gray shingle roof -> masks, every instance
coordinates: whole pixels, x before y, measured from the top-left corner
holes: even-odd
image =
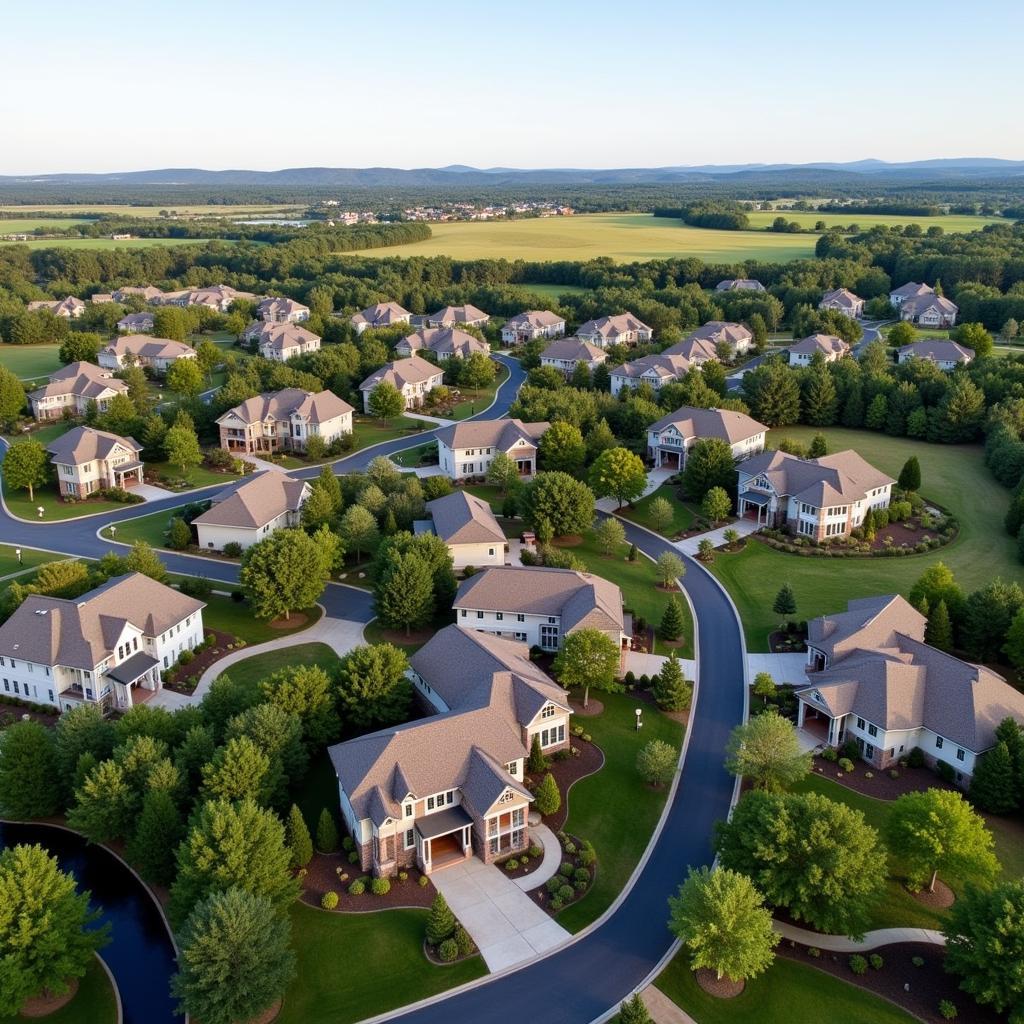
[[[524,422],[518,419],[504,418],[502,419],[461,421],[438,430],[435,435],[439,442],[451,449],[464,449],[470,447],[495,447],[507,453],[520,439],[534,445],[551,425],[547,421],[533,422]]]
[[[975,356],[974,350],[955,342],[938,339],[925,339],[899,348],[898,352],[901,357],[910,356],[936,362],[942,362],[946,361],[965,364],[973,360]]]
[[[112,377],[109,370],[104,370],[90,362],[74,362],[51,374],[48,384],[30,393],[29,398],[34,401],[47,397],[69,394],[88,400],[97,398],[109,390],[120,393],[127,393],[128,385],[123,381]]]
[[[766,290],[764,286],[759,281],[752,279],[726,279],[717,283],[715,291],[749,290],[762,292]]]
[[[456,355],[464,358],[475,353],[490,355],[491,349],[487,343],[457,328],[424,328],[405,337],[399,344],[413,352],[427,350],[442,358],[448,358]]]
[[[600,363],[606,361],[607,355],[603,350],[577,337],[555,340],[541,354],[541,359],[569,360]]]
[[[370,390],[380,383],[385,381],[392,384],[401,391],[405,385],[421,383],[434,377],[441,376],[443,372],[440,367],[414,354],[406,358],[395,360],[386,364],[367,377],[360,385],[360,390]]]
[[[195,356],[195,350],[186,344],[169,339],[156,338],[143,334],[130,334],[115,339],[102,350],[121,359],[126,355],[148,360],[163,359],[191,358]]]
[[[869,464],[855,451],[847,450],[808,461],[780,451],[767,451],[754,456],[740,464],[742,473],[754,478],[763,472],[777,494],[789,496],[819,508],[841,503],[865,499],[866,492],[896,482]]]
[[[498,524],[490,505],[481,499],[465,491],[457,491],[451,494],[428,502],[425,509],[432,514],[434,532],[447,544],[499,542],[503,547],[505,540],[504,532]]]
[[[53,458],[54,462],[67,465],[78,465],[89,461],[106,459],[118,445],[138,453],[143,448],[133,437],[122,437],[118,435],[86,426],[79,426],[58,437],[47,446],[47,450]]]
[[[633,332],[650,331],[651,329],[630,312],[610,316],[606,316],[589,321],[582,325],[577,332],[580,336],[597,335],[605,340],[610,340],[622,334]]]
[[[214,497],[212,507],[192,521],[198,525],[212,525],[243,528],[257,528],[265,525],[286,512],[298,510],[309,490],[308,484],[277,471],[269,470],[244,480],[236,486],[232,486]]]
[[[323,423],[353,411],[352,406],[329,391],[322,391],[316,394],[296,388],[289,388],[274,392],[267,392],[246,400],[218,417],[218,423],[230,416],[237,417],[247,424],[261,422],[269,418],[277,421],[289,419],[293,414],[300,416],[312,423]]]
[[[679,433],[685,437],[710,438],[719,438],[731,444],[737,443],[767,431],[767,427],[745,414],[731,410],[709,409],[694,407],[682,407],[663,417],[647,429],[652,432],[660,432],[670,426],[674,426]]]
[[[654,374],[663,380],[674,379],[679,379],[687,373],[691,365],[689,360],[679,354],[664,354],[648,355],[616,367],[611,370],[611,375],[636,379],[648,374]]]
[[[534,329],[541,329],[565,323],[563,318],[552,312],[545,310],[533,310],[516,314],[507,320],[503,327],[516,328],[528,327]]]
[[[383,303],[377,303],[353,315],[350,319],[354,325],[366,323],[370,327],[383,326],[406,321],[410,318],[411,314],[396,302],[387,302]]]
[[[842,355],[849,351],[849,345],[837,336],[815,333],[787,347],[789,352],[811,356],[818,352],[826,356],[837,354]]]

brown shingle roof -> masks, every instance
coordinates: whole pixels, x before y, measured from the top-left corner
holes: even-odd
[[[733,444],[743,441],[758,434],[766,432],[768,428],[745,414],[731,410],[711,409],[684,406],[667,415],[650,426],[648,430],[652,432],[659,432],[673,425],[682,436],[702,438],[706,437],[719,438]]]
[[[534,329],[540,329],[554,326],[564,323],[564,319],[556,314],[546,310],[533,310],[523,312],[512,317],[507,320],[503,327],[517,328],[528,327]]]
[[[397,344],[409,348],[412,352],[427,350],[442,358],[446,358],[456,355],[466,357],[475,353],[490,355],[490,346],[485,342],[459,329],[458,328],[424,328],[405,337]]]
[[[507,453],[518,441],[525,440],[533,446],[551,425],[547,421],[533,422],[524,422],[517,419],[503,418],[494,420],[479,420],[461,421],[442,428],[435,433],[438,441],[451,449],[463,449],[473,447],[495,447]]]
[[[367,377],[359,386],[362,391],[370,390],[382,382],[389,382],[401,391],[405,385],[422,383],[443,373],[440,367],[414,354],[407,358],[395,360],[386,364]]]
[[[308,307],[291,298],[269,297],[262,300],[257,307],[257,315],[264,319],[275,316],[289,315],[302,312],[309,313]]]
[[[816,352],[820,352],[826,356],[836,354],[843,355],[849,351],[849,345],[837,336],[815,333],[788,347],[789,352],[813,356]]]
[[[681,355],[669,354],[658,354],[645,356],[633,361],[625,363],[611,370],[611,376],[621,376],[633,379],[653,373],[663,380],[680,378],[688,372],[691,364],[689,360]]]
[[[391,325],[395,323],[407,321],[411,314],[396,302],[387,302],[383,303],[377,303],[353,315],[350,319],[353,325],[366,324],[371,327]]]
[[[583,336],[595,334],[604,339],[610,340],[622,334],[633,332],[648,331],[652,330],[629,311],[621,314],[603,317],[588,321],[580,327],[576,333]]]
[[[78,465],[95,460],[107,459],[118,445],[136,453],[142,451],[142,446],[133,437],[122,437],[118,435],[86,426],[78,426],[57,438],[47,446],[47,450],[52,456],[54,462],[67,465]]]
[[[451,494],[428,502],[425,509],[432,515],[434,531],[445,543],[454,544],[499,542],[504,546],[505,534],[498,524],[490,505],[481,499],[464,491],[457,491]]]
[[[839,288],[825,293],[821,301],[820,305],[825,305],[838,307],[842,309],[851,310],[855,309],[862,301],[856,294],[846,288]]]
[[[256,321],[244,332],[247,339],[256,341],[261,348],[265,347],[281,352],[296,348],[302,349],[311,343],[320,341],[319,337],[299,324],[291,322]]]
[[[459,306],[446,306],[434,313],[427,316],[428,323],[438,321],[446,325],[457,323],[472,323],[476,321],[489,319],[489,315],[472,305],[466,304]]]
[[[121,359],[128,353],[136,357],[151,360],[158,358],[167,359],[190,358],[195,356],[195,350],[188,345],[174,340],[158,338],[143,334],[130,334],[113,340],[102,350]]]
[[[243,528],[260,528],[286,512],[298,510],[309,490],[308,484],[276,471],[264,471],[216,495],[210,508],[194,520],[195,524],[212,525]]]
[[[51,374],[49,383],[29,395],[30,400],[35,401],[45,397],[69,394],[86,399],[97,398],[108,390],[123,393],[128,392],[128,385],[123,381],[112,377],[109,370],[104,370],[91,363],[79,361],[69,364]]]
[[[293,415],[297,415],[313,423],[323,423],[353,411],[353,407],[329,391],[322,391],[316,394],[296,388],[288,388],[275,392],[267,392],[246,400],[223,414],[215,422],[219,423],[227,417],[234,416],[246,423],[255,423],[270,419],[277,421],[289,419]]]
[[[780,451],[763,452],[750,458],[740,465],[742,472],[753,477],[763,473],[778,495],[786,495],[819,508],[843,502],[863,500],[868,491],[896,482],[868,463],[855,451],[847,450],[812,460],[805,460]]]
[[[603,363],[607,358],[606,353],[601,349],[577,337],[555,340],[541,353],[541,357],[555,360]]]

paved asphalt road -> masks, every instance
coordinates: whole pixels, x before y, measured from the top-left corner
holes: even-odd
[[[730,601],[715,579],[693,560],[685,559],[688,571],[683,584],[695,608],[700,660],[697,698],[689,724],[689,744],[679,784],[661,832],[635,885],[617,909],[597,928],[561,950],[520,969],[419,1008],[390,1016],[410,1024],[450,1024],[452,1020],[502,1024],[511,1017],[510,1007],[521,1005],[523,991],[530,992],[530,1017],[533,1024],[586,1024],[606,1013],[648,977],[673,943],[667,928],[667,900],[685,878],[688,867],[711,863],[713,826],[729,812],[735,781],[722,767],[726,737],[744,715],[745,662],[742,630]],[[96,559],[109,550],[125,551],[97,537],[97,529],[120,520],[180,506],[217,489],[204,490],[82,520],[38,525],[14,519],[0,506],[0,541]],[[355,621],[368,622],[374,613],[369,593],[331,583],[321,597],[330,614]],[[238,580],[237,565],[167,552],[159,553],[170,570],[231,584]],[[435,433],[427,430],[413,438],[388,442],[333,463],[338,473],[364,468],[373,457],[421,444]],[[495,405],[475,418],[496,418],[506,413],[525,375],[516,361],[501,359],[510,367],[511,377],[500,387]],[[654,559],[672,545],[637,527],[624,522],[627,538]],[[316,475],[319,468],[299,471],[296,476]]]

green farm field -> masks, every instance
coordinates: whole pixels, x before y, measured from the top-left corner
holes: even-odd
[[[0,218],[0,235],[7,234],[32,232],[37,229],[52,230],[64,229],[82,224],[89,223],[88,219],[80,218],[38,218],[12,219]]]
[[[195,245],[204,244],[212,240],[204,238],[135,238],[123,240],[115,240],[108,238],[52,238],[35,241],[10,243],[14,245],[25,245],[31,249],[64,248],[95,250],[108,250],[126,248],[134,249],[158,246],[163,247],[183,245]],[[232,240],[225,240],[224,244],[235,244]]]
[[[828,226],[845,226],[856,224],[863,228],[882,225],[887,226],[917,224],[924,230],[934,225],[941,227],[945,233],[964,233],[981,229],[988,224],[1002,222],[1005,218],[967,215],[948,215],[932,217],[914,217],[894,215],[861,214],[855,209],[838,213],[821,213],[813,211],[795,212],[783,209],[770,211],[754,211],[747,213],[752,228],[768,228],[778,216],[783,216],[787,221],[796,222],[806,228],[813,228],[821,220]]]
[[[61,364],[58,355],[60,345],[54,344],[18,345],[8,344],[0,344],[0,364],[6,367],[22,380],[31,380],[46,376],[60,368]]]
[[[128,218],[157,218],[163,209],[183,216],[202,216],[225,217],[288,214],[292,215],[305,209],[305,206],[292,204],[276,205],[259,204],[255,205],[172,205],[150,206],[142,205],[45,204],[41,205],[0,205],[0,214],[23,214],[27,216],[37,212],[52,214],[68,214],[79,218],[100,215],[118,215]],[[45,219],[43,223],[56,223]]]

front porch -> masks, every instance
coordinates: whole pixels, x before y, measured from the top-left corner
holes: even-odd
[[[654,468],[667,468],[675,470],[680,470],[684,468],[685,460],[684,452],[679,447],[664,447],[660,445],[651,448],[651,453],[654,463]]]
[[[127,709],[150,700],[161,687],[159,663],[155,658],[143,652],[139,652],[109,670],[103,677],[113,683],[113,691],[117,706],[123,709]]]
[[[422,871],[426,874],[467,861],[472,855],[472,820],[467,812],[458,804],[418,820],[415,827],[416,835],[417,860]]]
[[[140,461],[134,461],[112,467],[112,486],[128,489],[135,485],[143,483],[144,464]]]
[[[739,494],[737,501],[737,507],[740,518],[754,520],[759,527],[772,524],[772,515],[770,505],[772,499],[769,495],[754,491],[745,491]]]
[[[821,746],[839,747],[844,743],[846,738],[843,718],[832,718],[808,704],[803,700],[798,701],[797,730],[809,739],[814,741],[814,745],[811,749]]]

